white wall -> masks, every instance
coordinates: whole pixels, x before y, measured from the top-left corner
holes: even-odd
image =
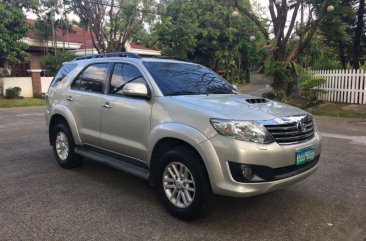
[[[27,97],[33,97],[33,93],[32,78],[30,77],[3,77],[5,78],[0,78],[0,87],[3,93],[4,96],[7,89],[11,87],[20,87],[21,91],[20,96]],[[46,93],[53,78],[54,77],[41,77],[41,89],[42,93]]]
[[[46,93],[47,92],[51,82],[53,79],[53,77],[41,77],[41,89],[42,93]]]
[[[6,89],[16,87],[20,87],[21,89],[21,91],[20,96],[27,97],[33,97],[32,78],[30,77],[5,77],[0,79],[2,79],[2,87],[3,95],[5,95],[5,93]]]

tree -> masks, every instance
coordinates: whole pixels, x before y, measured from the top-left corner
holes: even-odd
[[[76,0],[72,2],[73,9],[83,22],[87,23],[89,28],[94,34],[92,34],[92,38],[94,46],[99,53],[106,52],[123,51],[125,42],[131,38],[139,29],[144,27],[144,22],[148,20],[150,16],[148,11],[154,4],[154,0],[104,0],[98,1]]]
[[[53,23],[54,25],[53,14],[49,12],[43,15],[38,15],[38,18],[34,25],[35,33],[37,38],[43,46],[44,52],[46,54],[48,54],[48,43],[51,38],[53,35]]]
[[[320,32],[319,35],[322,36],[321,41],[316,41],[320,48],[324,49],[329,52],[334,52],[334,55],[338,57],[343,69],[347,69],[347,65],[351,59],[352,38],[353,32],[352,27],[355,18],[355,14],[353,10],[351,0],[342,0],[336,7],[332,14],[328,14],[320,24],[319,27]]]
[[[25,9],[34,11],[37,10],[38,7],[40,3],[39,0],[0,0],[0,4],[2,4],[6,7],[15,7],[20,9],[24,8]]]
[[[366,8],[365,10],[365,0],[360,0],[359,3],[357,15],[357,23],[355,31],[355,37],[353,45],[353,68],[358,69],[360,66],[361,46],[361,42],[362,34],[364,34],[364,25]]]
[[[42,69],[44,69],[48,72],[46,74],[50,76],[54,76],[58,73],[57,72],[61,67],[63,63],[71,60],[76,57],[73,55],[75,54],[68,52],[59,52],[55,55],[48,54],[42,57],[41,62]]]
[[[241,81],[245,79],[249,81],[249,68],[256,55],[255,44],[249,41],[250,23],[244,15],[233,19],[227,4],[218,2],[213,0],[197,0],[187,1],[173,0],[168,3],[160,23],[153,28],[153,34],[157,35],[158,42],[162,48],[165,55],[179,57],[191,60],[207,66],[218,72],[230,81],[235,82]]]
[[[22,10],[14,6],[7,4],[0,3],[0,67],[2,67],[7,63],[13,64],[18,63],[24,59],[27,55],[25,51],[26,47],[20,40],[22,38],[27,34],[28,28],[25,22],[25,16],[22,11]]]
[[[274,63],[272,67],[285,68],[290,68],[291,72],[290,78],[286,80],[273,76],[273,85],[274,89],[278,94],[283,95],[290,92],[287,88],[291,88],[291,84],[297,75],[294,61],[297,61],[303,52],[310,43],[320,24],[326,15],[328,6],[330,6],[333,0],[326,0],[320,2],[316,0],[294,0],[290,1],[284,0],[280,1],[276,0],[269,0],[269,8],[271,27],[265,26],[258,16],[249,8],[245,6],[241,0],[235,0],[234,5],[238,10],[249,18],[257,27],[266,40]],[[307,11],[307,19],[304,20],[306,9]],[[298,17],[300,13],[300,23],[297,23]],[[291,40],[298,40],[297,42]]]

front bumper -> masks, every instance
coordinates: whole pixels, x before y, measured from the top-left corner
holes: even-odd
[[[229,162],[233,162],[245,164],[266,166],[274,169],[291,166],[295,164],[296,149],[313,146],[315,150],[315,156],[319,156],[321,151],[321,135],[316,131],[314,138],[306,142],[292,145],[279,145],[278,143],[264,144],[251,143],[232,139],[218,135],[198,145],[197,148],[201,155],[206,165],[210,180],[212,189],[215,194],[237,197],[244,197],[256,195],[272,191],[284,187],[302,180],[314,172],[318,167],[317,163],[310,168],[302,172],[292,176],[278,180],[252,183],[246,183],[235,181],[231,174],[229,166]]]

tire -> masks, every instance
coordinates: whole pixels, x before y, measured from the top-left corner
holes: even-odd
[[[160,158],[156,171],[155,180],[156,193],[166,210],[175,217],[187,221],[191,221],[205,216],[213,209],[215,200],[210,184],[206,169],[200,157],[192,148],[185,146],[178,146],[164,153]],[[179,179],[177,173],[181,175],[183,172],[183,175]]]
[[[52,137],[53,151],[58,164],[64,168],[69,169],[77,167],[81,165],[83,158],[74,152],[76,146],[70,129],[66,123],[58,123],[54,128]]]

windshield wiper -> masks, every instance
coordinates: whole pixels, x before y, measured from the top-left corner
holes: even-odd
[[[197,95],[201,94],[193,91],[173,91],[175,92],[171,92],[167,94],[165,94],[165,96],[169,96],[182,95]]]

